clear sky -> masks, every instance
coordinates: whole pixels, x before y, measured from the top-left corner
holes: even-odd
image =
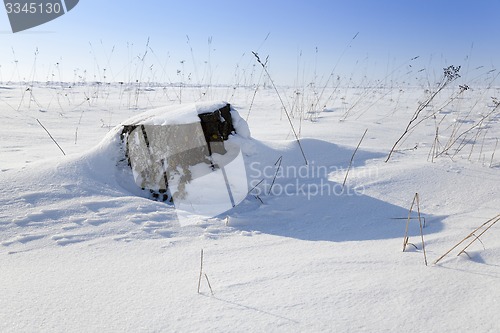
[[[5,10],[0,9],[0,81],[26,79],[71,81],[77,79],[108,81],[150,80],[175,82],[181,80],[196,83],[216,83],[242,84],[257,80],[260,70],[251,52],[256,50],[263,60],[269,55],[269,71],[278,84],[300,84],[324,81],[331,74],[372,81],[387,78],[404,80],[409,70],[415,73],[422,69],[437,76],[442,75],[442,67],[453,64],[473,71],[477,67],[500,70],[500,1],[496,0],[293,0],[242,1],[232,0],[191,1],[187,0],[139,1],[81,0],[74,9],[60,18],[25,32],[12,34]]]

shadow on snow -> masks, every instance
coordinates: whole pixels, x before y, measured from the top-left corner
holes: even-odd
[[[308,139],[301,142],[309,160],[309,172],[294,172],[293,166],[299,168],[304,164],[299,148],[282,151],[282,172],[275,178],[269,172],[265,175],[250,167],[249,176],[251,183],[257,184],[260,176],[265,180],[257,186],[246,200],[230,212],[232,219],[231,226],[246,231],[253,231],[311,241],[331,241],[336,242],[403,238],[412,197],[408,199],[408,207],[401,207],[364,194],[362,186],[342,188],[342,184],[330,180],[331,174],[324,172],[324,166],[335,166],[330,169],[344,175],[347,170],[353,151],[324,141]],[[429,215],[421,211],[421,216],[425,218],[424,235],[441,231],[443,217]],[[362,166],[369,160],[386,157],[382,154],[358,150],[352,165],[351,173],[355,174],[355,168]],[[421,235],[416,210],[412,214],[409,230],[410,242],[412,238]],[[265,166],[273,165],[277,161],[270,159]],[[321,170],[315,173],[311,169]],[[268,148],[260,147],[260,151]],[[266,156],[273,155],[268,152]]]

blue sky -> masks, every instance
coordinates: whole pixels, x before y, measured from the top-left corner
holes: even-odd
[[[238,1],[150,1],[121,1],[81,0],[77,7],[60,18],[25,32],[12,34],[5,11],[0,11],[0,81],[36,78],[43,81],[49,79],[71,81],[75,79],[118,81],[142,80],[179,81],[243,84],[255,81],[260,72],[251,53],[256,50],[263,59],[269,56],[269,71],[278,84],[302,84],[325,81],[332,71],[336,75],[370,81],[387,79],[408,80],[419,70],[424,69],[427,75],[439,77],[445,65],[461,65],[472,73],[478,66],[488,69],[500,67],[500,45],[498,41],[500,30],[500,1],[494,0],[380,0]],[[139,60],[148,50],[144,61]]]

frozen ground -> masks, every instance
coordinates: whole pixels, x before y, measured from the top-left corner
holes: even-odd
[[[450,332],[462,331],[499,332],[497,314],[500,307],[500,253],[499,226],[494,226],[469,248],[466,255],[456,256],[459,247],[437,265],[431,263],[478,226],[500,213],[500,149],[497,145],[500,131],[500,115],[495,108],[500,91],[490,87],[473,87],[462,92],[457,83],[442,91],[421,113],[418,119],[429,118],[412,129],[387,164],[384,160],[417,109],[433,92],[421,87],[387,88],[331,87],[321,94],[321,89],[281,89],[282,94],[310,165],[306,166],[275,91],[260,88],[254,98],[254,88],[232,87],[195,88],[142,86],[141,90],[123,85],[62,85],[52,84],[23,85],[5,84],[0,86],[1,131],[0,138],[0,332],[136,331],[305,332],[399,332],[403,331]],[[226,214],[181,228],[172,207],[140,197],[126,183],[127,173],[116,166],[118,142],[105,138],[111,128],[128,118],[150,108],[178,103],[221,99],[230,102],[248,122],[253,139],[243,141],[249,181],[264,180],[241,205]],[[402,252],[406,218],[415,193],[419,193],[421,211],[427,225],[423,228],[429,266],[425,266],[417,219],[410,222],[409,242],[415,245]],[[201,252],[204,248],[204,269],[213,290],[213,296],[206,279],[202,280],[200,295],[197,291]],[[354,151],[366,128],[367,133],[355,155],[344,190],[342,184]],[[65,157],[37,121],[41,121],[66,153]],[[276,163],[281,158],[282,171],[271,188]]]

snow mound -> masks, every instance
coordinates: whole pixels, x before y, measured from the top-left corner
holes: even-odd
[[[312,139],[302,139],[302,145],[309,156],[309,164],[306,166],[296,141],[273,141],[267,142],[235,136],[230,141],[243,143],[252,149],[243,149],[249,184],[253,187],[246,199],[226,215],[209,219],[200,219],[194,216],[193,226],[182,227],[172,206],[147,199],[142,191],[135,186],[130,169],[123,167],[123,154],[119,131],[115,129],[97,146],[85,153],[47,162],[33,164],[23,169],[10,171],[0,174],[0,182],[5,186],[0,190],[1,220],[1,234],[0,243],[12,252],[56,244],[61,245],[84,242],[92,242],[108,238],[119,241],[128,241],[151,238],[194,237],[213,234],[216,229],[216,235],[262,232],[301,239],[338,241],[395,238],[401,235],[401,223],[389,219],[407,214],[405,209],[359,193],[353,188],[342,189],[341,184],[330,180],[331,174],[345,166],[351,151],[328,142]],[[377,154],[360,151],[355,166],[361,166],[368,160],[381,156]],[[433,231],[439,231],[439,224],[436,219]],[[292,216],[304,216],[303,221],[297,220]],[[276,165],[279,159],[282,166]],[[225,225],[229,218],[230,226]]]
[[[111,130],[98,145],[84,153],[67,156],[61,159],[34,163],[22,169],[0,173],[0,182],[4,185],[0,191],[0,203],[3,208],[0,212],[0,243],[6,246],[29,243],[36,240],[40,243],[55,242],[61,245],[91,240],[96,238],[109,237],[120,239],[155,236],[170,235],[173,229],[179,228],[179,222],[173,207],[147,199],[148,193],[137,187],[134,181],[131,169],[127,164],[122,140],[120,136],[124,125],[142,122],[158,125],[173,124],[183,124],[200,121],[197,115],[212,111],[226,105],[224,101],[157,108],[126,120]],[[245,155],[254,145],[248,126],[235,110],[231,109],[235,129],[239,132],[230,136],[229,146],[241,146],[241,152]]]

